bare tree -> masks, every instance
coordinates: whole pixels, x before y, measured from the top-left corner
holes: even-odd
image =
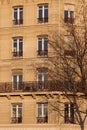
[[[51,31],[49,38],[49,43],[52,51],[50,55],[53,55],[48,58],[48,59],[50,63],[51,67],[50,69],[51,77],[55,82],[57,82],[58,87],[60,87],[59,91],[63,90],[62,91],[62,95],[65,96],[68,101],[71,105],[71,107],[74,107],[74,113],[75,121],[71,121],[72,124],[72,122],[80,125],[81,130],[84,130],[84,125],[87,115],[87,108],[85,107],[84,111],[82,107],[83,107],[82,102],[84,100],[86,100],[87,96],[87,2],[84,0],[82,0],[79,8],[80,8],[79,12],[80,13],[76,14],[75,19],[72,15],[71,19],[61,26],[62,30],[61,28],[60,34],[57,29],[57,28]],[[54,110],[55,110],[61,113],[60,110],[57,106],[57,104],[56,105],[52,105]],[[57,103],[62,103],[64,104],[61,100],[57,100]],[[79,98],[79,92],[81,96]],[[73,102],[74,106],[72,104]],[[66,107],[68,106],[66,105],[65,105]]]

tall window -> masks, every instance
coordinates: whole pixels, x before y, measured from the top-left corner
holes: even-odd
[[[64,17],[64,22],[67,23],[73,23],[74,21],[74,5],[69,4],[65,4]]]
[[[74,105],[75,107],[74,103],[65,103],[65,104],[64,108],[65,106],[64,110],[64,117],[65,123],[74,123]]]
[[[14,7],[13,10],[13,23],[14,25],[18,25],[23,24],[23,7]]]
[[[48,38],[46,37],[38,37],[38,56],[48,56]]]
[[[47,123],[48,121],[48,104],[46,103],[39,103],[37,104],[38,110],[37,123]]]
[[[15,75],[17,74],[13,75],[12,80],[13,85],[11,86],[13,86],[13,90],[22,90],[22,84],[23,76],[21,75]]]
[[[44,4],[46,5],[38,5],[38,23],[44,23],[48,22],[48,4]]]
[[[42,69],[38,69],[38,75],[37,73],[38,83],[38,88],[41,89],[47,89],[48,77],[48,69],[46,68],[40,68]]]
[[[17,37],[13,38],[13,57],[19,57],[23,56],[23,38],[21,37],[15,38]]]
[[[12,108],[11,121],[13,123],[22,123],[22,104],[12,104]]]

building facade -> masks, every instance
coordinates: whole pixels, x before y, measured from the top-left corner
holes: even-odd
[[[49,81],[48,62],[47,60],[50,54],[49,39],[48,41],[49,34],[49,30],[58,26],[60,32],[61,20],[61,16],[63,20],[64,18],[64,22],[71,22],[72,17],[75,13],[79,4],[79,0],[75,1],[76,0],[0,0],[0,129],[5,130],[10,130],[10,129],[14,130],[15,128],[19,130],[28,130],[26,129],[35,130],[61,130],[59,129],[67,130],[70,128],[77,130],[79,130],[79,126],[67,124],[66,116],[61,119],[57,113],[53,111],[49,104],[50,102],[54,102],[55,98],[59,97],[59,93],[58,91],[51,89],[55,86]],[[72,121],[74,116],[70,117]],[[64,107],[68,108],[68,104]],[[69,111],[70,114],[70,110]]]

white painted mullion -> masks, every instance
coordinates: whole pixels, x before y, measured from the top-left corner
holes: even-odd
[[[44,38],[42,38],[42,50],[44,50]]]
[[[42,18],[44,18],[44,6],[42,6]]]
[[[42,82],[44,82],[44,73],[42,73]]]
[[[19,52],[19,39],[17,39],[17,52]]]
[[[69,112],[69,120],[70,118],[70,106],[71,108],[70,103],[68,108],[69,108],[68,114]]]
[[[42,104],[42,117],[44,117],[44,104]]]
[[[19,16],[20,12],[20,8],[18,8],[17,13],[18,21],[20,19]]]
[[[17,104],[16,116],[18,119],[18,106]]]

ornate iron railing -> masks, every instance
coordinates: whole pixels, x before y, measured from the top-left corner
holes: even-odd
[[[48,121],[48,117],[37,117],[37,123],[47,123]]]
[[[12,117],[11,119],[11,123],[22,123],[22,117]]]
[[[13,25],[18,25],[23,24],[23,19],[14,19],[13,21]]]
[[[79,86],[77,83],[75,86],[70,84],[67,82],[64,83],[59,81],[50,81],[42,82],[38,81],[40,82],[36,81],[30,81],[28,82],[19,82],[15,83],[9,82],[5,82],[1,83],[0,81],[0,93],[11,92],[19,92],[17,91],[26,92],[30,92],[45,91],[69,91],[74,93],[79,92],[84,92],[85,94],[85,88],[82,87],[80,83]]]

